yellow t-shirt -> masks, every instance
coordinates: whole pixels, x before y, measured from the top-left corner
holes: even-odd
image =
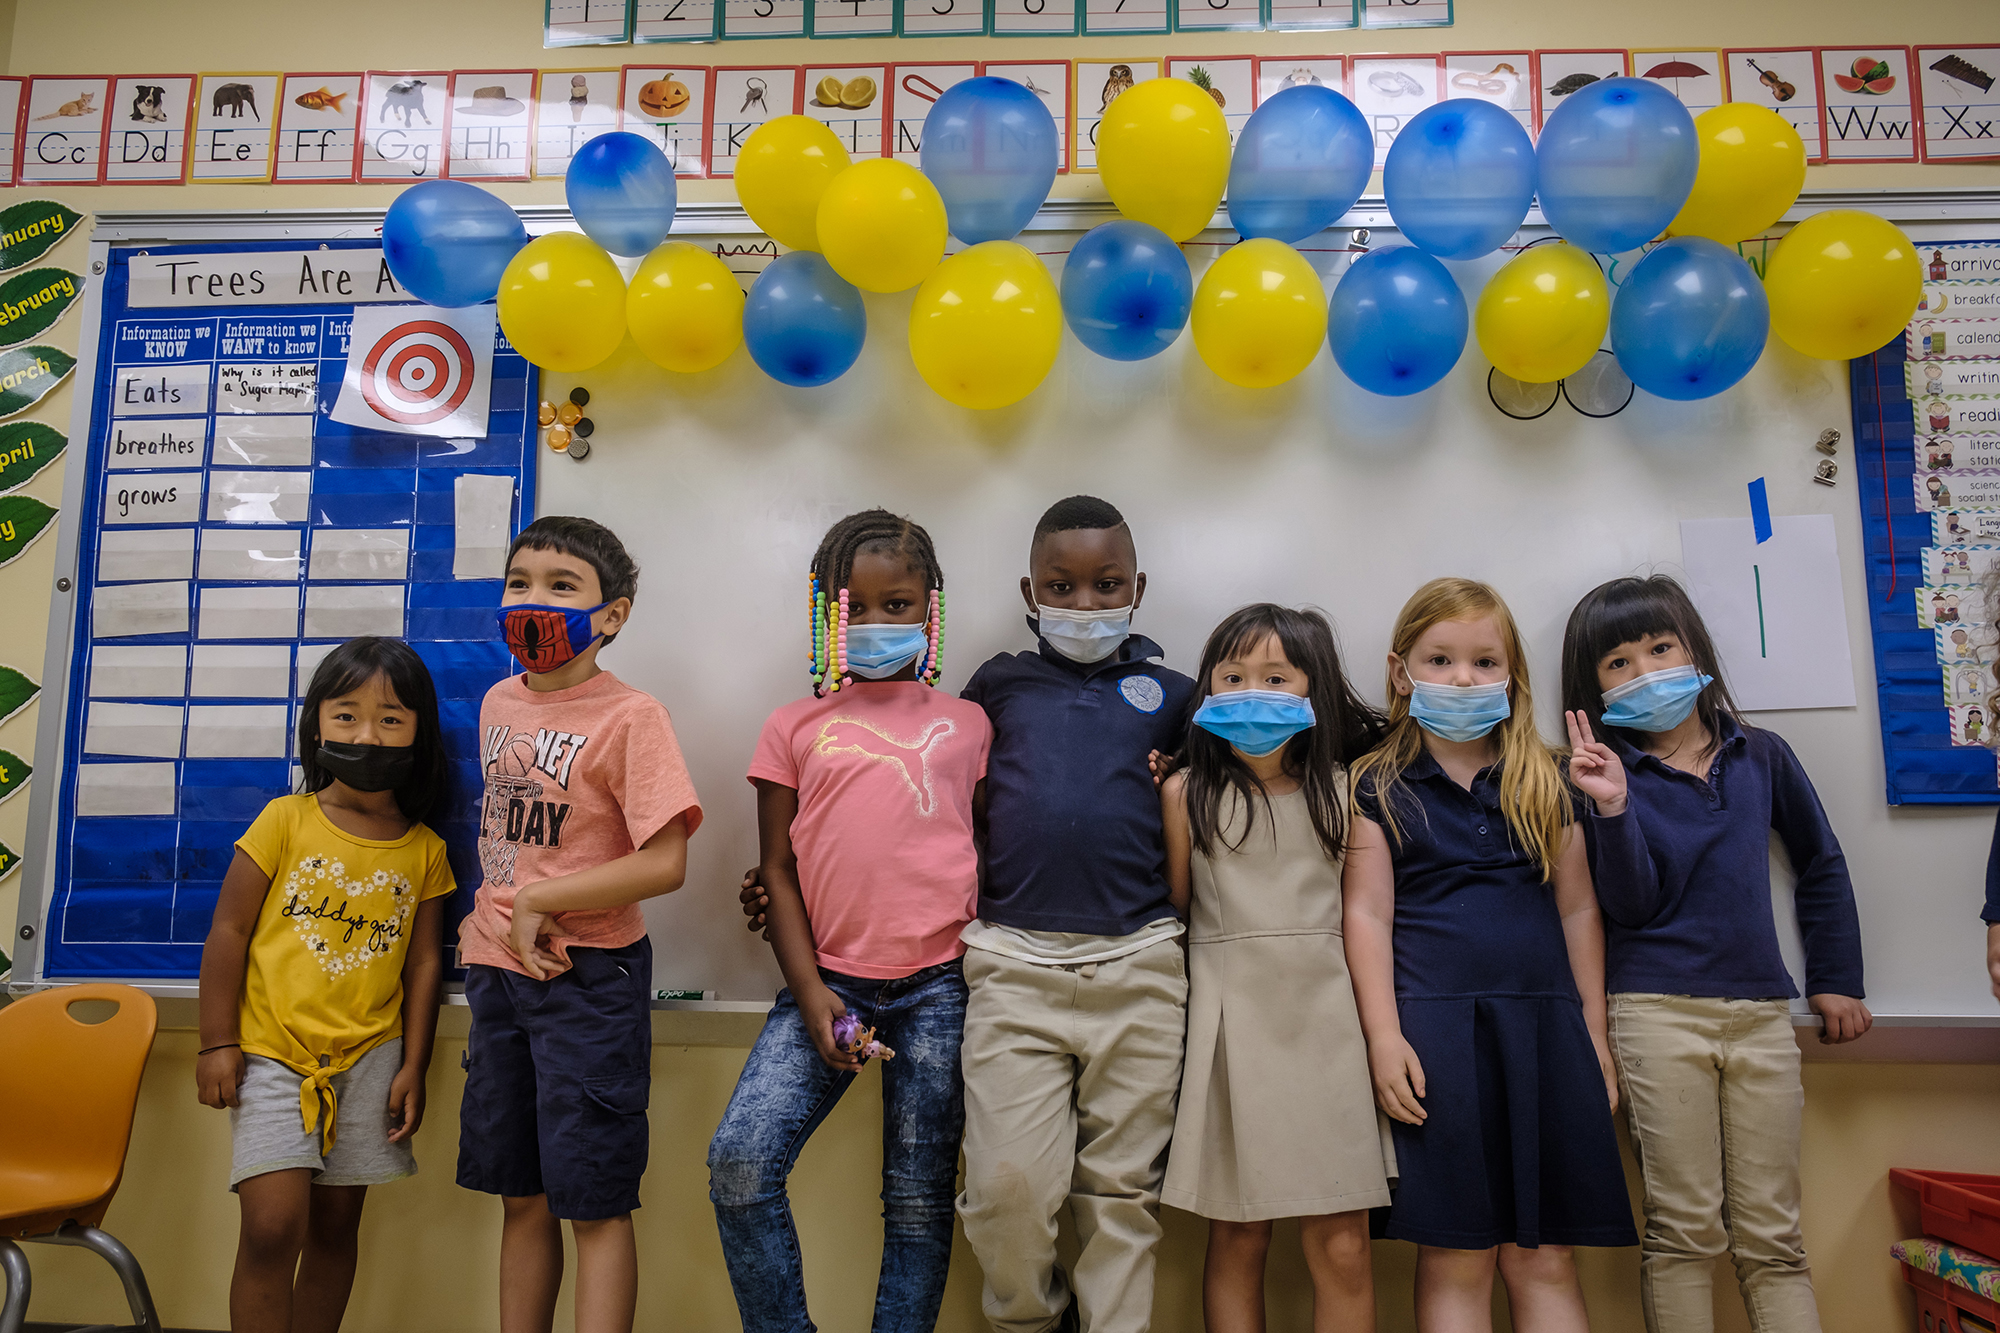
[[[306,1130],[316,1128],[324,1102],[327,1144],[334,1142],[331,1076],[351,1068],[368,1050],[402,1034],[403,970],[411,925],[419,902],[451,893],[456,886],[441,837],[420,822],[395,841],[366,840],[343,831],[326,817],[315,795],[293,795],[272,800],[236,844],[272,881],[250,942],[239,1021],[242,1050],[278,1061],[302,1075],[301,1112]]]

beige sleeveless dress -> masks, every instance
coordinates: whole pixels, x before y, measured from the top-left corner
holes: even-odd
[[[1214,856],[1193,855],[1187,1050],[1175,1130],[1162,1195],[1163,1202],[1206,1217],[1239,1222],[1336,1213],[1389,1204],[1395,1157],[1387,1124],[1375,1107],[1366,1049],[1344,955],[1340,859],[1327,859],[1314,832],[1304,794],[1275,797],[1236,852],[1219,845]],[[1225,845],[1241,836],[1244,802],[1232,790],[1222,802]]]

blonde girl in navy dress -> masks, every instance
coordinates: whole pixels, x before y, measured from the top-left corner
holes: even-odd
[[[1511,614],[1490,587],[1465,579],[1438,579],[1418,590],[1396,620],[1388,661],[1389,734],[1352,769],[1356,806],[1344,876],[1344,936],[1379,1106],[1392,1120],[1399,1177],[1386,1234],[1419,1244],[1415,1307],[1419,1333],[1489,1330],[1493,1273],[1505,1279],[1514,1329],[1527,1333],[1587,1333],[1588,1321],[1570,1247],[1633,1245],[1637,1242],[1612,1120],[1618,1092],[1606,1038],[1603,934],[1570,789],[1536,727],[1524,654]]]

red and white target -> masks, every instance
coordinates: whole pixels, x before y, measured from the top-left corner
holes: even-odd
[[[386,420],[411,426],[434,423],[452,415],[465,403],[477,376],[472,349],[456,329],[432,319],[415,319],[388,330],[367,353],[362,363],[359,389],[368,406]]]

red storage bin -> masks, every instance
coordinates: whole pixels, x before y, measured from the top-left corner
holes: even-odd
[[[1916,1291],[1919,1333],[1995,1333],[2000,1327],[2000,1305],[1972,1291],[1904,1263],[1902,1267],[1905,1281]]]
[[[1916,1192],[1920,1203],[1922,1232],[1985,1256],[2000,1259],[2000,1176],[1896,1168],[1890,1171],[1890,1182]]]

